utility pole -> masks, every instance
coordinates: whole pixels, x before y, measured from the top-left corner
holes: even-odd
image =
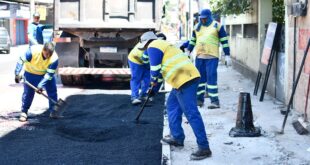
[[[191,37],[191,35],[193,27],[193,20],[192,5],[192,0],[189,0],[188,5],[189,3],[189,20],[187,21],[188,25],[188,29],[187,38],[190,39]]]
[[[30,19],[32,23],[33,21],[33,15],[35,12],[35,0],[30,0]]]

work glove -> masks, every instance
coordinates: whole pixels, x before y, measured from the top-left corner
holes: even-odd
[[[231,66],[231,59],[229,55],[225,55],[225,65],[227,66]]]
[[[183,45],[181,47],[180,45],[180,49],[184,52],[185,52],[185,48]]]
[[[153,92],[155,91],[150,88],[148,91],[149,97],[154,97],[156,94],[156,92]]]
[[[36,91],[38,94],[42,94],[43,90],[43,88],[42,87],[38,87]]]
[[[20,82],[22,78],[20,75],[15,75],[15,83],[20,83]]]
[[[150,97],[154,97],[156,94],[155,90],[154,90],[156,85],[158,84],[155,82],[151,82],[151,87],[149,88],[147,93],[148,93]]]

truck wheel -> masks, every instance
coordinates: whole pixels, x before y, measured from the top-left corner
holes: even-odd
[[[60,75],[61,81],[64,86],[72,86],[72,81],[73,83],[72,76],[70,75]]]

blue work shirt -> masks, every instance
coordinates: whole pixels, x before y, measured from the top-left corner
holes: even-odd
[[[42,33],[44,29],[44,25],[40,24],[31,23],[28,27],[28,31],[29,45],[43,44],[43,33]]]

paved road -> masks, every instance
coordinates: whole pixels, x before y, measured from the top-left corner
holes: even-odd
[[[19,55],[27,50],[27,45],[24,46],[12,47],[11,54],[0,54],[0,138],[0,164],[16,164],[20,163],[25,164],[160,164],[161,154],[161,145],[159,141],[162,136],[162,113],[164,101],[164,96],[159,97],[143,114],[142,119],[147,121],[147,124],[141,125],[137,125],[131,122],[140,108],[129,105],[130,101],[129,90],[111,90],[64,87],[58,83],[58,93],[59,97],[67,101],[65,114],[65,118],[57,121],[50,120],[46,111],[49,102],[42,96],[36,95],[29,113],[30,118],[28,122],[22,123],[17,120],[20,112],[22,91],[23,92],[22,84],[15,84],[14,79],[14,69]]]

